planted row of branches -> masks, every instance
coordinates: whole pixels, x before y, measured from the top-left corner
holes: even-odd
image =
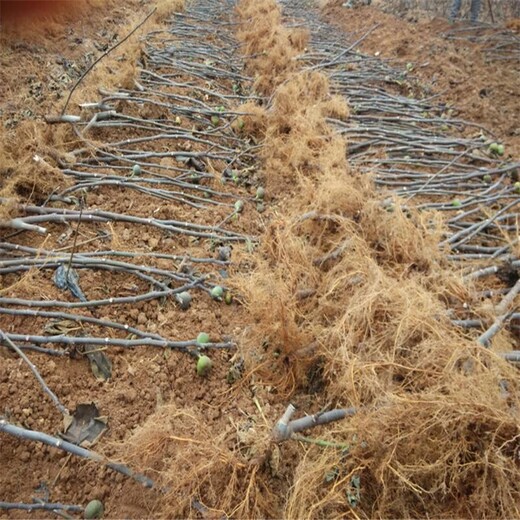
[[[447,39],[454,40],[467,40],[481,45],[481,50],[490,61],[497,61],[510,62],[513,66],[518,63],[518,56],[520,52],[520,37],[511,30],[500,26],[479,24],[480,25],[474,26],[453,28],[445,32],[444,35]]]
[[[65,225],[64,241],[75,235],[77,229],[96,227],[94,237],[72,250],[65,247],[55,251],[24,246],[16,240],[1,243],[0,275],[10,275],[9,282],[15,284],[27,272],[36,269],[41,273],[63,266],[81,272],[89,270],[125,273],[145,282],[150,287],[145,293],[133,296],[110,295],[101,301],[88,299],[88,288],[83,288],[87,301],[35,301],[12,297],[2,299],[3,304],[31,307],[85,308],[163,298],[193,288],[209,294],[216,284],[210,281],[214,269],[229,266],[230,243],[251,243],[254,238],[233,229],[246,200],[255,198],[238,184],[248,184],[248,173],[254,171],[254,151],[259,146],[245,139],[230,125],[241,116],[231,108],[251,97],[247,92],[250,79],[241,73],[241,66],[236,57],[236,44],[229,35],[229,27],[220,27],[208,9],[192,9],[189,14],[176,14],[173,32],[156,31],[144,36],[140,75],[133,88],[109,92],[100,87],[102,97],[99,101],[82,104],[81,115],[57,118],[71,124],[82,145],[68,155],[73,157],[70,164],[62,162],[62,172],[72,181],[65,189],[57,190],[43,205],[15,204],[16,217],[2,225],[17,231],[34,231],[46,236],[51,225]],[[100,243],[110,239],[110,230],[102,225],[115,223],[153,228],[188,245],[207,242],[207,256],[200,257],[188,253],[175,255],[138,251],[97,250]],[[140,210],[140,204],[128,211],[107,211],[89,206],[89,194],[104,188],[130,193],[131,197],[164,200],[185,218],[171,219],[159,218]],[[172,267],[166,269],[153,266],[155,260],[167,260]],[[200,211],[200,222],[194,218],[195,209]],[[13,204],[10,200],[2,199],[3,204]],[[198,271],[204,265],[204,274]]]
[[[389,61],[365,55],[355,47],[378,27],[372,27],[363,34],[344,34],[338,37],[338,33],[327,21],[320,17],[302,1],[283,2],[287,16],[310,28],[312,49],[299,58],[309,70],[321,70],[329,75],[334,92],[347,98],[352,113],[346,121],[328,119],[349,142],[349,162],[361,171],[374,176],[376,185],[389,194],[384,204],[389,211],[401,210],[406,213],[410,207],[446,212],[447,233],[441,245],[467,278],[474,280],[496,275],[505,280],[505,287],[499,293],[506,297],[519,278],[518,225],[520,214],[520,163],[509,156],[504,146],[492,132],[480,125],[455,118],[452,110],[436,101],[437,96],[425,93],[413,76],[413,64],[409,64],[401,70]],[[460,316],[458,323],[466,327],[481,327],[482,321]],[[518,54],[516,45],[504,45],[499,48],[513,60]],[[513,327],[519,323],[513,318]]]
[[[79,145],[59,159],[59,168],[66,181],[44,200],[34,203],[3,198],[0,202],[9,207],[13,218],[1,223],[0,277],[3,290],[0,296],[0,346],[20,355],[61,414],[70,414],[47,384],[30,358],[35,353],[58,357],[73,356],[86,347],[97,349],[150,347],[179,350],[197,358],[197,373],[204,375],[212,363],[202,352],[208,349],[232,349],[236,344],[230,339],[217,340],[204,332],[187,339],[170,338],[140,328],[138,324],[106,318],[123,305],[139,306],[143,302],[155,301],[178,312],[180,321],[196,297],[228,302],[224,281],[233,263],[233,248],[248,248],[255,240],[239,216],[244,211],[261,203],[262,195],[255,172],[255,154],[259,145],[242,135],[243,122],[235,107],[257,97],[250,92],[252,80],[244,75],[229,21],[230,5],[220,2],[192,2],[188,13],[175,13],[169,30],[151,32],[142,37],[138,76],[131,84],[112,92],[99,87],[100,99],[81,103],[79,116],[70,112],[48,118],[49,122],[70,125]],[[88,459],[99,461],[151,488],[154,482],[122,465],[110,463],[98,454],[44,433],[17,427],[0,416],[0,431],[25,439],[47,444]],[[1,503],[0,508],[82,511],[80,506]],[[137,239],[146,232],[156,241],[153,246],[128,244],[120,229],[132,230],[128,238]],[[107,273],[125,280],[125,284],[104,283]],[[23,326],[9,331],[9,324],[14,317]],[[98,279],[105,292],[89,285]],[[97,194],[102,194],[110,209],[105,209]],[[113,242],[125,244],[120,248],[112,248]],[[160,241],[168,239],[169,247],[163,247]]]

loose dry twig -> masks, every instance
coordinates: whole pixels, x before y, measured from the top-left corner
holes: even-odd
[[[136,473],[126,466],[118,463],[110,462],[104,457],[96,452],[88,450],[84,448],[42,432],[26,429],[12,424],[0,417],[0,431],[19,438],[42,443],[83,458],[103,463],[109,468],[124,475],[133,479],[148,488],[154,487],[153,481],[144,475]]]
[[[496,312],[497,316],[494,322],[489,329],[480,336],[477,341],[482,345],[488,348],[491,346],[491,340],[499,331],[512,313],[508,310],[520,292],[520,278],[496,308]]]
[[[355,408],[341,409],[337,409],[294,420],[290,420],[296,409],[291,403],[272,431],[272,437],[275,442],[282,442],[292,438],[293,434],[321,425],[340,420],[348,416],[354,415],[357,411]]]
[[[35,366],[24,353],[9,337],[4,331],[0,329],[0,339],[3,339],[8,346],[18,354],[29,367],[35,376],[44,391],[51,399],[60,412],[64,415],[70,415],[66,407],[62,405],[58,398],[47,385],[39,373]]]
[[[28,504],[24,503],[4,502],[0,502],[0,509],[8,510],[12,510],[14,509],[28,511],[30,512],[38,510],[48,510],[53,511],[55,510],[79,513],[83,512],[84,508],[83,506],[75,505],[69,505],[58,503],[38,503]]]

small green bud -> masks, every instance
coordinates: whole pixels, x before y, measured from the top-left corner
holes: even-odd
[[[203,355],[198,358],[196,368],[197,374],[202,377],[208,374],[212,366],[212,362],[210,358],[207,356]]]
[[[498,153],[499,149],[499,147],[498,143],[494,142],[489,145],[489,151],[492,153]]]
[[[91,500],[87,505],[84,510],[84,519],[98,519],[102,517],[104,512],[104,507],[102,502],[98,500]]]
[[[216,286],[211,289],[211,297],[216,300],[221,300],[224,293],[224,291],[222,287],[220,286]]]
[[[204,332],[202,332],[198,334],[196,341],[200,344],[206,344],[210,342],[210,338],[208,334]]]
[[[191,303],[192,298],[189,292],[185,291],[175,295],[175,298],[179,305],[182,310],[187,310],[189,307]]]

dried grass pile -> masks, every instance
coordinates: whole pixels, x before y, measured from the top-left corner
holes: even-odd
[[[21,203],[42,204],[54,192],[64,189],[70,185],[70,180],[66,178],[57,166],[57,161],[65,157],[64,147],[70,138],[70,131],[64,127],[51,129],[38,122],[24,122],[11,135],[3,134],[0,143],[0,198],[12,199],[9,203],[0,204],[0,220],[11,218],[16,214],[15,206],[16,202]]]
[[[184,11],[185,7],[185,0],[157,0],[156,3],[157,10],[156,14],[156,18],[157,22],[164,22],[168,20],[173,13]]]
[[[263,239],[262,256],[253,275],[243,280],[241,288],[256,326],[244,351],[258,380],[277,385],[282,395],[312,390],[318,372],[322,378],[319,396],[326,404],[359,407],[359,415],[322,433],[325,439],[352,445],[346,459],[333,450],[315,449],[303,450],[283,514],[291,518],[310,518],[350,515],[366,517],[514,517],[520,515],[520,396],[517,370],[464,336],[448,319],[448,309],[471,299],[471,289],[447,264],[439,245],[443,227],[438,215],[399,210],[399,204],[386,205],[367,177],[361,177],[346,164],[346,143],[333,134],[325,119],[329,114],[348,118],[348,109],[330,95],[326,78],[319,74],[296,72],[291,64],[282,84],[272,92],[272,105],[268,111],[263,152],[267,185],[280,194],[277,215]],[[270,44],[270,38],[251,32],[256,52],[263,52]],[[511,346],[512,340],[504,331],[496,343]]]
[[[124,4],[114,0],[75,0],[31,1],[22,2],[6,0],[1,2],[2,14],[2,30],[0,36],[0,49],[6,69],[14,76],[19,69],[21,78],[32,73],[38,78],[41,74],[41,63],[27,58],[28,52],[20,58],[17,54],[36,45],[50,52],[61,52],[68,31],[75,30],[79,33],[92,31],[99,32],[99,26],[107,26],[117,30],[120,39],[127,35],[144,17],[137,12],[139,0],[132,0]],[[54,113],[36,113],[37,120],[24,121],[12,130],[0,129],[0,197],[11,199],[8,203],[0,204],[0,220],[7,220],[17,215],[16,203],[42,204],[53,193],[63,190],[71,183],[58,169],[58,161],[69,163],[75,159],[65,152],[77,144],[78,136],[65,126],[50,127],[40,119]],[[115,51],[101,60],[79,85],[68,107],[68,111],[76,112],[76,100],[93,101],[99,97],[98,88],[115,89],[122,88],[133,89],[138,75],[138,66],[142,51],[139,37],[143,31],[139,31]],[[147,9],[156,8],[156,13],[146,27],[163,27],[163,22],[174,13],[184,10],[184,0],[155,0]],[[23,103],[30,100],[20,99],[9,83],[5,88],[8,96],[13,96],[13,102]],[[53,106],[56,113],[62,111],[64,95]],[[114,16],[126,20],[126,24],[118,24]],[[128,14],[128,9],[137,8],[135,12]],[[85,119],[92,116],[87,113],[83,113]],[[103,145],[91,141],[86,144]]]
[[[277,517],[283,508],[283,497],[270,485],[269,477],[255,458],[259,454],[265,460],[266,445],[269,435],[265,427],[248,432],[249,439],[245,438],[246,432],[230,434],[229,427],[217,432],[208,424],[204,412],[197,408],[179,408],[172,404],[160,407],[123,445],[115,446],[115,452],[121,459],[147,471],[162,492],[158,493],[154,501],[150,499],[150,493],[143,493],[141,504],[139,497],[132,496],[133,503],[149,510],[151,516],[158,518],[234,517],[238,518]]]
[[[238,39],[244,44],[243,53],[250,57],[246,70],[256,78],[255,86],[259,93],[266,94],[272,92],[273,88],[283,82],[288,75],[298,67],[294,59],[306,46],[308,39],[307,31],[297,28],[291,29],[284,27],[281,21],[281,15],[275,0],[248,0],[239,3],[237,10],[243,24],[237,35]]]
[[[322,74],[298,72],[293,58],[302,50],[300,44],[291,41],[274,1],[242,1],[238,10],[243,24],[238,35],[245,44],[249,70],[257,74],[257,89],[272,96],[269,108],[243,107],[245,127],[263,140],[264,175],[269,194],[276,194],[276,206],[259,250],[255,271],[237,282],[253,323],[240,349],[246,361],[246,383],[257,389],[275,388],[271,422],[290,399],[297,401],[310,394],[317,408],[355,406],[359,411],[353,418],[312,431],[319,439],[341,445],[344,449],[289,443],[278,452],[285,468],[282,479],[274,473],[268,427],[260,422],[252,432],[247,454],[237,441],[238,432],[219,435],[207,428],[200,413],[165,409],[133,437],[123,454],[124,460],[152,470],[171,493],[157,505],[160,515],[189,516],[218,513],[241,517],[329,518],[426,517],[476,517],[511,518],[520,516],[520,391],[517,371],[491,351],[481,348],[452,325],[447,310],[472,298],[472,289],[449,267],[439,246],[444,226],[436,214],[401,210],[398,201],[389,206],[374,189],[369,177],[360,175],[346,163],[346,144],[326,122],[327,115],[348,118],[348,106],[330,95],[327,79]],[[203,512],[193,505],[203,499],[210,512]],[[504,346],[512,341],[504,331],[498,341]]]

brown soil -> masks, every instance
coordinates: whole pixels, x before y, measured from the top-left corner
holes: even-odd
[[[452,26],[443,18],[416,17],[414,21],[407,21],[401,16],[383,12],[378,7],[378,1],[374,5],[350,9],[341,6],[342,2],[334,0],[327,2],[323,12],[325,16],[350,34],[355,33],[358,38],[375,25],[380,24],[359,46],[363,52],[391,59],[404,70],[410,62],[414,68],[413,73],[427,88],[426,96],[437,95],[439,102],[446,103],[453,116],[482,124],[504,142],[513,157],[520,156],[520,92],[518,86],[520,82],[520,60],[500,61],[491,58],[482,50],[489,45],[485,43],[473,43],[468,37],[450,41],[442,35],[453,29],[470,28],[467,23],[458,23]],[[492,35],[500,29],[482,29],[478,31],[463,32],[462,35]],[[514,32],[516,26],[513,20],[508,24]]]
[[[453,327],[445,311],[471,302],[473,286],[464,284],[438,248],[442,226],[433,214],[386,212],[369,178],[353,170],[347,162],[345,141],[335,134],[325,118],[349,118],[345,102],[330,95],[328,79],[320,73],[302,74],[293,60],[307,43],[305,31],[285,27],[273,0],[241,0],[237,33],[245,54],[256,54],[245,62],[258,90],[272,98],[272,106],[245,104],[243,125],[234,129],[263,144],[259,157],[262,167],[254,181],[267,187],[268,210],[260,215],[248,204],[231,229],[262,238],[254,252],[245,244],[235,245],[227,283],[236,297],[230,306],[198,296],[187,313],[169,300],[96,308],[91,314],[183,341],[207,330],[215,340],[232,336],[239,348],[211,354],[215,366],[207,378],[196,377],[194,359],[184,353],[147,347],[107,349],[113,366],[110,382],[96,382],[85,357],[54,358],[31,352],[30,358],[67,408],[93,401],[109,419],[110,429],[94,449],[153,478],[159,487],[153,491],[100,465],[64,455],[61,451],[0,435],[0,455],[5,467],[0,479],[0,497],[6,501],[30,502],[44,482],[52,501],[83,505],[93,498],[103,500],[107,518],[234,518],[509,517],[518,516],[520,442],[518,372],[494,353],[476,346],[473,338]],[[73,23],[83,42],[76,45],[77,32],[45,31],[34,40],[15,32],[1,41],[3,103],[0,115],[5,132],[0,192],[23,202],[41,203],[56,184],[66,184],[55,164],[79,145],[76,136],[62,127],[46,127],[42,117],[61,108],[67,89],[99,50],[93,43],[109,46],[147,13],[150,2],[108,2],[106,8]],[[414,62],[423,81],[438,74],[432,93],[451,87],[444,99],[461,107],[461,116],[493,126],[512,150],[519,146],[516,123],[478,93],[488,87],[518,116],[518,87],[507,70],[489,86],[482,56],[473,65],[469,57],[479,51],[468,42],[459,52],[435,32],[444,22],[434,21],[417,27],[370,8],[343,13],[338,6],[327,11],[353,32],[381,20],[385,25],[368,40],[363,50]],[[54,434],[62,429],[61,418],[26,366],[11,352],[0,345],[0,414],[16,424]],[[120,223],[84,224],[78,233],[82,251],[117,250],[214,257],[207,243],[168,235],[154,228]],[[88,208],[214,225],[230,214],[226,206],[201,211],[107,185],[87,194]],[[312,436],[335,445],[329,448],[293,441],[274,446],[269,433],[290,401],[302,416],[327,408],[357,406],[363,411],[351,420],[312,430]],[[79,89],[74,103],[97,100],[96,87],[121,85],[133,78],[135,58],[142,50],[135,40],[102,62]],[[66,298],[52,283],[52,270],[33,270],[23,275],[1,276],[0,296],[50,300]],[[87,271],[80,279],[89,300],[146,291],[146,282],[104,271]],[[51,224],[48,238],[25,233],[10,239],[22,245],[55,250],[73,245],[71,237],[62,244],[63,225]],[[49,320],[0,316],[0,328],[6,332],[40,333]],[[211,180],[207,186],[245,199],[254,196],[254,186],[236,186]],[[136,137],[139,133],[95,129],[88,144]],[[29,166],[36,152],[50,163],[45,182]],[[163,269],[181,268],[170,260],[152,261],[144,257],[140,261]],[[496,339],[503,351],[513,347],[511,336],[504,330]],[[138,114],[150,118],[161,117],[161,108],[142,106]],[[54,84],[57,66],[69,72],[62,84]],[[236,381],[228,378],[239,360],[245,364]],[[27,513],[0,511],[0,518],[24,518]],[[103,331],[87,324],[82,332],[98,337]],[[151,144],[149,150],[162,151],[174,144]],[[480,86],[467,79],[476,70]],[[427,30],[432,46],[420,42]],[[438,56],[438,49],[445,49],[449,59]],[[357,494],[356,479],[361,479],[361,497]],[[99,232],[111,232],[103,242]],[[20,147],[20,136],[29,136]]]
[[[2,30],[0,36],[0,116],[4,130],[14,129],[21,121],[40,119],[61,107],[71,87],[91,63],[104,51],[125,35],[137,20],[144,17],[147,7],[137,0],[122,3],[86,0],[74,2],[47,2],[44,9],[40,7],[40,2],[33,2],[29,5],[25,2],[2,2]],[[36,4],[38,17],[26,15],[27,11],[32,12],[32,4]],[[124,63],[128,57],[123,53],[117,53],[115,57]],[[106,60],[95,71],[108,67]],[[20,3],[25,7],[22,11],[19,7]]]
[[[109,89],[123,86],[140,50],[137,40],[144,33],[163,26],[161,22],[179,2],[130,2],[78,2],[74,11],[51,8],[38,13],[46,20],[12,16],[5,19],[0,46],[0,118],[2,129],[0,190],[4,189],[3,195],[16,195],[19,202],[42,203],[54,188],[67,186],[67,181],[56,167],[56,160],[76,146],[76,139],[66,128],[47,126],[43,118],[60,112],[70,89],[91,62],[131,30],[156,5],[159,16],[149,21],[140,32],[102,62],[89,74],[72,99],[68,111],[77,112],[77,102],[98,100],[98,86]],[[145,421],[166,403],[187,416],[200,416],[211,433],[228,433],[256,412],[251,399],[230,391],[226,379],[233,351],[212,355],[215,367],[209,380],[196,377],[194,359],[185,354],[150,348],[127,349],[115,348],[108,353],[112,363],[112,379],[107,383],[96,381],[85,358],[52,358],[36,353],[28,354],[42,376],[66,407],[72,410],[80,403],[94,402],[100,411],[108,415],[109,431],[97,448],[106,455],[117,457],[117,443],[129,438]],[[84,504],[94,497],[104,501],[106,516],[144,518],[152,515],[159,492],[143,490],[142,486],[96,464],[69,457],[59,450],[1,435],[1,451],[5,470],[0,480],[0,494],[3,501],[30,502],[32,497],[42,497],[36,489],[41,484],[47,486],[53,501]],[[213,341],[226,336],[239,337],[245,327],[242,307],[236,304],[229,306],[198,298],[185,314],[172,302],[165,304],[155,301],[134,305],[101,308],[93,313],[96,317],[129,324],[176,340],[193,338],[201,331],[209,332]],[[24,364],[0,347],[0,413],[16,424],[53,434],[62,430],[62,420]],[[156,229],[115,223],[107,227],[82,225],[77,242],[92,241],[82,251],[105,249],[213,256],[206,248],[191,247],[189,240],[169,238]],[[88,195],[89,208],[123,213],[134,206],[133,214],[168,219],[182,219],[189,214],[185,210],[143,195],[136,202],[131,193],[106,187]],[[61,299],[64,295],[53,286],[52,271],[33,271],[23,277],[21,283],[12,276],[2,276],[0,294],[37,299]],[[90,271],[81,275],[81,283],[89,299],[105,298],[110,294],[129,295],[147,291],[147,285],[117,274]],[[59,243],[65,228],[51,224],[45,239],[34,234],[13,239],[21,244],[53,250],[70,250],[72,242]],[[9,332],[23,330],[39,335],[49,320],[2,317],[0,321],[2,330]],[[246,210],[236,227],[258,235],[258,226]],[[51,163],[43,179],[33,161],[35,153]],[[228,208],[201,218],[219,222],[229,214]],[[0,510],[0,518],[24,518],[28,513]],[[189,430],[185,437],[195,436],[203,421],[186,422]],[[109,232],[111,237],[107,243],[96,239],[98,231]],[[95,336],[104,333],[93,325],[81,330]],[[247,257],[237,246],[233,256],[239,266],[242,256]],[[170,270],[172,262],[165,260],[154,265]],[[95,137],[99,143],[104,139],[103,132],[97,130]],[[13,233],[1,229],[2,240]],[[188,502],[182,506],[186,512],[192,507],[187,495]],[[54,517],[51,513],[40,513],[37,517]],[[117,141],[115,131],[109,138]]]

